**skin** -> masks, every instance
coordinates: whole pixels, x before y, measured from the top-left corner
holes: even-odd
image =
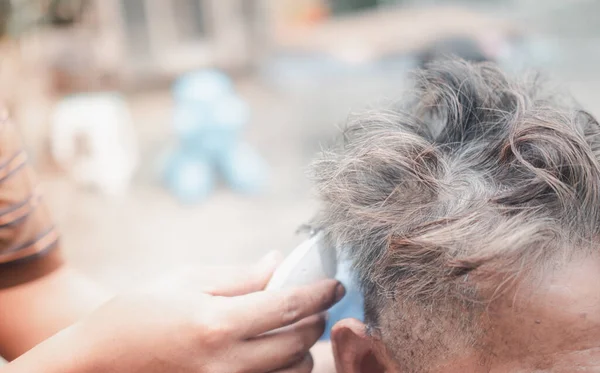
[[[111,294],[69,267],[65,267],[37,280],[15,287],[0,290],[0,355],[8,360],[13,360],[28,350],[91,312],[110,299]]]
[[[271,255],[256,266],[246,270],[238,269],[234,275],[208,288],[199,289],[194,276],[197,271],[179,272],[176,276],[164,279],[142,290],[116,296],[104,303],[105,293],[98,291],[88,298],[80,297],[88,289],[94,289],[94,285],[69,270],[13,291],[0,295],[2,314],[3,337],[16,336],[19,343],[2,338],[2,349],[10,356],[15,356],[27,349],[32,348],[1,369],[0,373],[16,373],[40,371],[51,373],[145,372],[152,373],[222,372],[259,373],[309,373],[314,365],[309,351],[322,333],[325,325],[323,312],[344,296],[344,289],[336,280],[326,280],[313,285],[274,292],[262,292],[278,262]],[[45,307],[52,317],[34,310],[35,307]],[[79,322],[64,328],[67,323],[81,317]],[[11,328],[11,321],[19,324]]]
[[[335,361],[333,355],[331,343],[328,341],[320,341],[311,348],[311,353],[314,359],[314,364],[313,368],[312,373],[336,373],[335,365]]]
[[[464,350],[448,361],[441,361],[430,373],[519,373],[548,372],[553,373],[600,372],[600,285],[600,258],[587,258],[579,260],[574,260],[560,269],[550,273],[535,286],[521,286],[492,303],[484,316],[487,321],[485,351]],[[345,319],[336,324],[332,332],[333,346],[337,371],[345,373],[399,373],[403,372],[377,335],[372,336],[367,334],[365,325],[357,320]]]

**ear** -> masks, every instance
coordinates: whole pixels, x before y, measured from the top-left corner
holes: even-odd
[[[379,345],[380,341],[375,341],[372,336],[368,335],[366,325],[355,319],[344,319],[335,324],[331,332],[331,337],[336,365],[336,371],[339,373],[382,373],[386,372],[390,373],[394,371],[386,366],[388,360],[380,353]]]

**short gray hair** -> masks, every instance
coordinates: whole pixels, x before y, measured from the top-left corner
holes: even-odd
[[[426,372],[436,357],[452,354],[459,346],[476,346],[481,328],[476,321],[486,302],[519,279],[556,263],[556,259],[597,249],[600,217],[600,128],[596,120],[567,97],[554,94],[537,75],[518,81],[510,79],[493,64],[450,60],[433,64],[415,74],[415,90],[393,110],[368,112],[351,118],[340,146],[325,152],[314,164],[314,177],[323,207],[316,223],[324,229],[332,244],[347,250],[362,286],[367,322],[379,329],[387,345],[405,370],[411,372]]]

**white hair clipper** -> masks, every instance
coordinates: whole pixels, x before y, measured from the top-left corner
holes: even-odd
[[[318,231],[312,231],[311,236],[292,251],[275,271],[265,290],[275,290],[311,284],[320,280],[331,278],[335,277],[337,270],[337,259],[336,250],[332,247],[325,245],[323,232]]]

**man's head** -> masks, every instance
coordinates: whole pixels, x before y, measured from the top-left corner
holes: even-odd
[[[325,230],[332,244],[345,249],[352,261],[365,297],[365,325],[355,320],[344,320],[335,326],[332,334],[338,367],[344,373],[505,372],[573,372],[574,366],[586,371],[600,371],[600,129],[596,120],[560,95],[545,90],[537,78],[517,82],[506,77],[492,65],[449,61],[431,65],[416,75],[416,89],[396,110],[367,113],[352,119],[340,147],[326,153],[315,163],[315,176],[323,207],[318,222]]]

